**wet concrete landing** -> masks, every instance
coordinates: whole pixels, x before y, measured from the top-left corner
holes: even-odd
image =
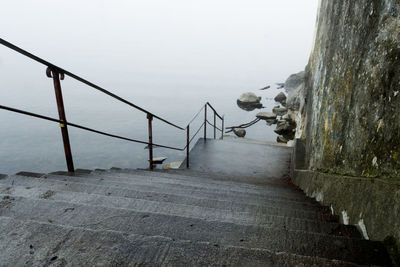
[[[293,148],[243,141],[239,142],[231,140],[222,140],[206,139],[200,138],[190,152],[190,169],[203,172],[216,173],[221,173],[236,177],[267,178],[281,178],[289,174],[290,156]],[[186,161],[181,165],[186,167]]]

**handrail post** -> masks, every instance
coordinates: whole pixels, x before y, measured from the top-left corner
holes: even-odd
[[[64,106],[61,87],[60,79],[63,80],[64,78],[64,74],[60,73],[56,70],[48,67],[46,70],[46,74],[48,78],[53,78],[53,81],[56,99],[58,109],[59,119],[64,123],[60,123],[60,125],[63,141],[65,155],[67,166],[68,172],[74,172],[74,167],[68,132],[67,123]]]
[[[154,166],[153,165],[153,142],[152,129],[152,125],[153,115],[147,113],[148,125],[149,144],[148,146],[149,150],[149,169],[152,170],[153,170]]]
[[[221,140],[223,140],[224,132],[224,114],[222,117],[222,129],[221,136]]]
[[[204,142],[206,142],[207,134],[207,128],[206,130],[207,126],[207,103],[206,102],[205,107],[204,111],[205,109],[204,118]]]
[[[214,139],[216,139],[216,113],[214,110],[214,126],[213,124],[214,128]]]
[[[186,150],[186,167],[189,168],[189,155],[190,147],[189,149],[190,141],[190,127],[191,126],[187,125],[187,135]]]

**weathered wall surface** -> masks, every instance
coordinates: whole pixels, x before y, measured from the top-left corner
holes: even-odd
[[[392,183],[385,180],[377,179],[366,179],[358,177],[348,177],[304,170],[295,170],[294,179],[295,184],[302,188],[307,195],[326,205],[331,207],[334,213],[340,216],[344,224],[357,225],[364,238],[375,240],[383,240],[389,236],[393,237],[400,241],[400,183]]]
[[[305,75],[305,90],[306,106],[303,110],[303,116],[306,120],[306,130],[301,134],[306,138],[307,161],[311,170],[354,176],[396,179],[400,178],[400,13],[400,0],[321,0],[314,46]]]
[[[296,117],[297,127],[296,138],[302,138],[296,141],[292,172],[293,182],[302,188],[307,195],[315,198],[325,205],[331,206],[334,213],[341,216],[342,222],[357,225],[365,238],[376,240],[384,240],[396,264],[400,265],[400,249],[394,244],[400,244],[400,60],[400,0],[320,0],[314,47],[304,74],[303,83],[293,93],[293,112],[302,115]]]

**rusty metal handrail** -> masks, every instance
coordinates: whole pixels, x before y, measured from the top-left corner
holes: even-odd
[[[186,151],[186,167],[189,168],[190,156],[190,144],[200,131],[204,126],[205,128],[205,123],[202,123],[201,125],[192,137],[190,139],[190,124],[188,124],[186,130],[187,128],[187,142],[185,147]]]
[[[204,126],[204,124],[203,122],[196,132],[192,137],[192,138],[189,139],[189,143],[191,143],[193,140]]]
[[[148,145],[149,147],[152,146],[181,151],[187,150],[187,167],[189,167],[189,150],[190,152],[189,146],[190,144],[200,131],[205,125],[203,122],[201,125],[192,137],[190,138],[189,132],[190,122],[187,126],[187,143],[185,147],[181,148],[168,146],[160,144],[149,142],[139,140],[125,137],[108,133],[87,127],[77,124],[58,119],[53,118],[46,116],[30,112],[10,107],[2,105],[0,105],[0,109],[1,109],[29,116],[34,117],[45,120],[59,123],[61,128],[66,128],[66,126],[69,126],[96,133],[102,135],[119,139],[127,141],[139,143]],[[209,123],[207,119],[207,123]],[[68,160],[67,163],[68,166]]]
[[[124,140],[143,144],[150,145],[150,143],[145,141],[138,140],[112,134],[104,132],[87,127],[77,124],[69,122],[67,122],[57,119],[42,115],[10,107],[6,106],[0,105],[0,109],[2,109],[21,114],[27,115],[33,117],[39,118],[41,119],[59,123],[61,127],[65,127],[65,125],[71,126],[77,128],[88,131],[93,132],[98,134],[115,138]],[[167,146],[155,143],[152,143],[153,146],[165,148],[175,150],[183,151],[185,148],[180,148]]]
[[[10,107],[0,105],[0,109],[6,110],[42,119],[59,123],[61,130],[67,166],[69,172],[74,172],[74,168],[67,126],[75,127],[81,129],[103,135],[124,140],[148,145],[149,151],[149,159],[150,169],[153,169],[153,146],[182,151],[186,149],[187,157],[187,168],[189,168],[189,157],[190,143],[204,126],[204,143],[207,139],[207,123],[211,125],[214,129],[214,139],[216,139],[216,129],[222,131],[221,139],[223,139],[223,131],[216,126],[216,118],[218,117],[222,122],[222,130],[224,127],[224,117],[219,115],[213,106],[207,101],[200,110],[187,125],[185,128],[181,127],[162,118],[118,96],[103,88],[51,63],[28,52],[0,38],[0,44],[5,46],[48,67],[46,68],[46,76],[53,79],[53,80],[59,116],[59,119],[57,119]],[[148,132],[149,140],[148,142],[107,133],[80,125],[68,122],[66,118],[62,94],[61,83],[65,75],[69,76],[124,103],[145,113],[148,121]],[[187,134],[186,146],[183,148],[179,148],[153,143],[152,123],[153,117],[180,130],[186,130]],[[197,117],[204,108],[204,122],[190,139],[190,125]],[[207,120],[207,106],[213,110],[214,114],[214,125]]]
[[[202,105],[202,107],[200,109],[193,117],[189,122],[187,125],[187,126],[191,124],[198,116],[204,108],[205,106],[206,105]]]
[[[222,129],[218,128],[218,127],[213,125],[212,123],[207,120],[206,119],[207,124],[208,124],[213,127],[217,130],[221,132],[224,131]]]
[[[212,105],[208,102],[207,101],[207,105],[214,111],[215,115],[221,119],[222,121],[223,119],[224,118],[220,116]]]

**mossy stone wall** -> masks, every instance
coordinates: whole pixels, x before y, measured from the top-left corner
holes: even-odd
[[[307,125],[304,134],[307,141],[306,152],[310,169],[323,172],[362,177],[378,177],[386,179],[400,180],[400,0],[351,0],[335,1],[321,0],[319,10],[314,47],[306,71],[305,83],[307,104],[304,114]]]

